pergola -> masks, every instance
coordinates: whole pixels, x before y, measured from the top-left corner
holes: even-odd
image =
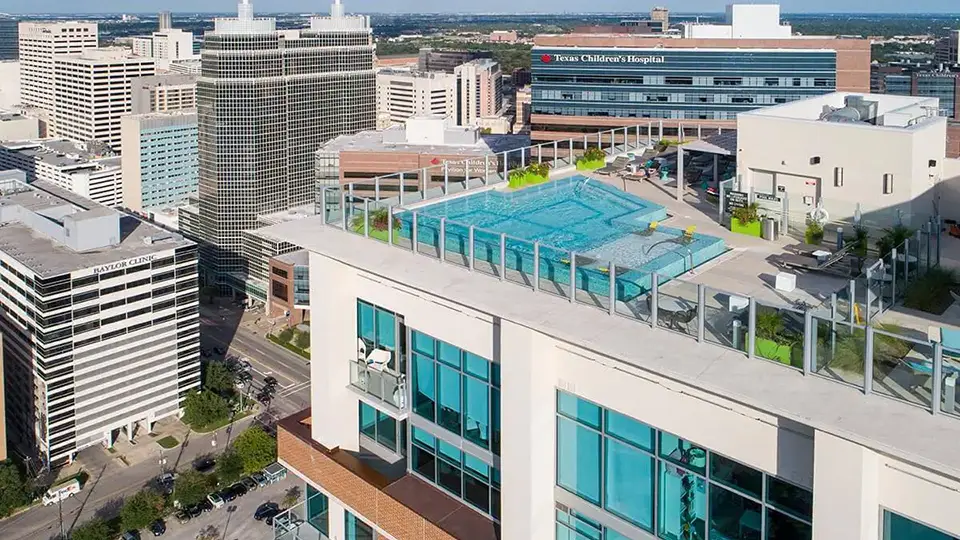
[[[737,133],[734,129],[714,135],[677,146],[678,153],[677,160],[677,200],[682,202],[684,189],[684,169],[683,160],[684,152],[700,152],[713,154],[713,168],[714,184],[719,181],[719,170],[718,166],[719,156],[735,156],[737,151]]]

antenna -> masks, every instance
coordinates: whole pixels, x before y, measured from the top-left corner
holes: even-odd
[[[344,7],[341,2],[341,0],[334,0],[334,2],[331,6],[331,9],[330,13],[332,18],[340,18],[344,17]]]

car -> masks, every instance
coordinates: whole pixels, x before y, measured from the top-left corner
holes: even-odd
[[[268,484],[266,476],[260,472],[255,472],[251,474],[251,478],[258,484],[258,487],[264,487]]]
[[[206,499],[214,508],[220,508],[224,506],[224,501],[222,497],[216,492],[215,492],[208,495]]]
[[[129,530],[125,532],[121,535],[121,540],[140,540],[141,538],[139,531],[135,530]]]
[[[193,467],[195,471],[202,473],[208,473],[214,470],[215,464],[215,459],[207,457],[194,462]]]
[[[248,371],[252,369],[252,364],[248,361],[243,359],[239,359],[237,362],[238,366],[243,369],[243,370]]]
[[[273,397],[270,393],[262,392],[259,392],[256,397],[257,401],[266,406],[272,401]]]
[[[245,495],[249,491],[242,483],[238,482],[230,486],[229,489],[237,495],[235,496],[241,497]]]
[[[278,385],[278,381],[275,377],[271,376],[266,376],[264,379],[264,386],[267,387],[274,387]]]
[[[187,506],[186,510],[190,518],[195,518],[199,517],[202,513],[202,509],[200,509],[199,505],[195,505]]]
[[[233,492],[233,490],[229,488],[224,488],[218,493],[222,500],[226,502],[231,502],[237,498],[237,494]]]
[[[161,519],[157,519],[150,525],[149,529],[155,537],[158,536],[162,536],[166,531],[166,527],[165,522]]]
[[[190,518],[189,514],[184,510],[180,510],[182,511],[177,512],[176,517],[177,521],[181,524],[185,524],[189,522]]]
[[[248,491],[256,490],[259,486],[257,482],[255,482],[250,476],[241,478],[239,483],[243,485]]]
[[[261,521],[266,519],[275,517],[280,512],[279,505],[273,502],[265,502],[257,508],[253,516],[256,521]]]
[[[209,500],[205,499],[200,501],[197,505],[204,514],[214,509],[214,506]]]

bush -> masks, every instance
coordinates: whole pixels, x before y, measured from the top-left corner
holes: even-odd
[[[745,207],[735,208],[731,214],[733,218],[737,219],[740,223],[745,225],[754,222],[759,221],[759,205],[756,203],[752,203]]]
[[[174,489],[173,498],[182,506],[187,506],[195,504],[203,500],[210,491],[216,487],[216,478],[211,475],[205,475],[195,471],[189,470],[179,474],[174,481]]]
[[[309,348],[310,344],[310,332],[298,332],[294,340],[293,344],[297,347],[301,349],[305,349]]]
[[[163,495],[151,490],[142,490],[126,500],[121,510],[120,515],[121,523],[124,530],[137,530],[145,528],[151,523],[162,516],[165,502]]]
[[[592,147],[587,149],[581,157],[576,160],[576,163],[603,162],[606,160],[606,155],[604,151],[596,147]]]
[[[884,235],[877,240],[876,248],[881,258],[884,258],[891,253],[893,249],[900,248],[905,241],[913,236],[915,231],[903,225],[897,225],[893,227],[884,229]]]
[[[201,429],[211,424],[223,421],[229,417],[231,410],[230,404],[223,397],[209,390],[189,393],[184,401],[184,413],[182,421],[195,429]]]
[[[71,531],[69,536],[71,540],[104,540],[111,538],[112,532],[110,527],[106,520],[99,518],[94,518],[76,527]]]
[[[234,444],[234,449],[241,459],[243,464],[243,473],[248,474],[259,470],[276,461],[277,455],[277,441],[257,425],[249,428],[239,435]]]
[[[243,459],[235,449],[231,448],[223,453],[216,463],[216,472],[221,484],[231,484],[237,481],[244,472],[244,463]]]
[[[370,211],[368,219],[370,231],[376,231],[383,232],[387,231],[389,218],[389,210],[386,208],[379,208]],[[354,232],[363,233],[364,225],[364,215],[361,213],[353,217],[351,223],[351,227]],[[393,228],[398,231],[401,227],[401,221],[398,219],[393,219]]]
[[[280,341],[285,342],[290,342],[294,335],[294,330],[291,328],[286,328],[280,332],[277,336]]]
[[[906,307],[938,315],[942,314],[954,302],[950,292],[956,288],[958,284],[956,272],[941,268],[933,268],[918,279],[909,284],[906,290],[904,303]]]
[[[29,490],[27,487],[26,479],[23,469],[10,459],[0,462],[0,517],[8,516],[13,510],[30,502]]]
[[[819,222],[812,220],[808,220],[805,235],[805,242],[809,244],[818,245],[822,243],[824,235],[824,231],[823,227]]]
[[[850,241],[853,245],[852,252],[857,256],[861,258],[866,258],[868,251],[868,232],[865,227],[858,225],[854,227],[854,236]]]

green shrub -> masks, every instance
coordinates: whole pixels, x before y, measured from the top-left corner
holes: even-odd
[[[881,258],[885,257],[891,253],[893,249],[900,248],[905,241],[913,236],[915,231],[903,225],[897,225],[893,227],[884,229],[884,235],[877,240],[876,246]]]
[[[853,245],[852,251],[857,257],[865,258],[868,253],[868,232],[865,227],[858,225],[854,227],[854,236],[850,241]]]
[[[735,208],[732,213],[732,217],[738,220],[743,225],[759,221],[759,205],[756,203],[752,203],[745,207],[739,208]]]
[[[297,347],[301,349],[307,349],[310,345],[310,332],[298,332],[294,339],[293,344]]]
[[[589,162],[606,161],[606,155],[604,151],[596,147],[592,147],[587,149],[581,157],[577,159],[577,163],[585,162]]]
[[[918,279],[909,284],[906,290],[904,303],[906,307],[938,315],[942,314],[954,301],[950,292],[956,288],[958,284],[957,276],[954,271],[941,268],[933,268]]]
[[[280,332],[277,336],[280,341],[285,342],[290,342],[294,336],[294,330],[291,328],[286,328]]]
[[[823,227],[819,222],[812,220],[808,220],[805,232],[805,242],[809,244],[818,245],[822,243],[824,235],[824,231]]]

